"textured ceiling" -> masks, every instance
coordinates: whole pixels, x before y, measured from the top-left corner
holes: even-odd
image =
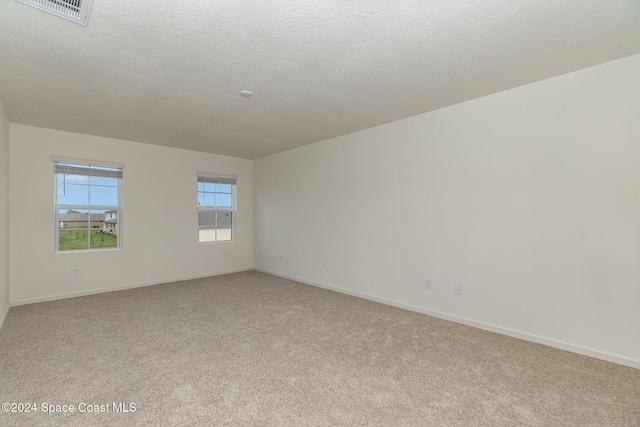
[[[94,0],[87,27],[76,24],[13,0],[0,0],[0,98],[11,122],[247,158],[255,158],[407,117],[640,52],[640,0],[400,0],[253,0],[214,2],[209,0],[167,1]],[[253,90],[253,98],[240,97],[240,90]]]

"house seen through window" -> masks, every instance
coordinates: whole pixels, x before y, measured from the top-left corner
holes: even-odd
[[[236,177],[232,177],[202,173],[198,173],[197,192],[199,235],[199,242],[210,242],[231,241],[234,239],[235,227],[235,218],[236,214],[235,205]]]
[[[55,192],[55,214],[56,234],[55,251],[90,250],[96,250],[120,247],[122,210],[120,201],[123,170],[122,166],[104,165],[74,160],[54,159]]]

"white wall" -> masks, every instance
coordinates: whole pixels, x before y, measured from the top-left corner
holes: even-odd
[[[264,158],[254,163],[254,258],[255,268],[319,285],[615,361],[640,368],[640,54],[631,57]],[[455,283],[463,284],[464,296],[454,296]],[[433,290],[425,290],[424,279],[433,278]]]
[[[12,305],[188,278],[206,276],[252,268],[252,161],[248,160],[39,128],[10,123],[10,212],[11,234],[10,238],[11,268],[10,280]],[[124,163],[123,191],[122,250],[54,253],[54,213],[53,155]],[[238,221],[236,242],[199,244],[196,199],[197,171],[238,175],[237,193]],[[78,267],[79,275],[71,277],[71,267]]]
[[[0,328],[10,307],[9,265],[9,124],[4,107],[0,100]]]

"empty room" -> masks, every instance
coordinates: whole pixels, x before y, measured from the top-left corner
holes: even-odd
[[[640,4],[637,0],[415,1],[246,1],[0,0],[0,426],[640,426]]]

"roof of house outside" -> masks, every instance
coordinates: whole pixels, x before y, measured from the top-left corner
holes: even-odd
[[[89,221],[94,222],[104,222],[105,218],[105,214],[90,214],[90,219],[88,213],[82,213],[73,212],[69,213],[59,214],[59,221],[70,222],[85,222]]]

